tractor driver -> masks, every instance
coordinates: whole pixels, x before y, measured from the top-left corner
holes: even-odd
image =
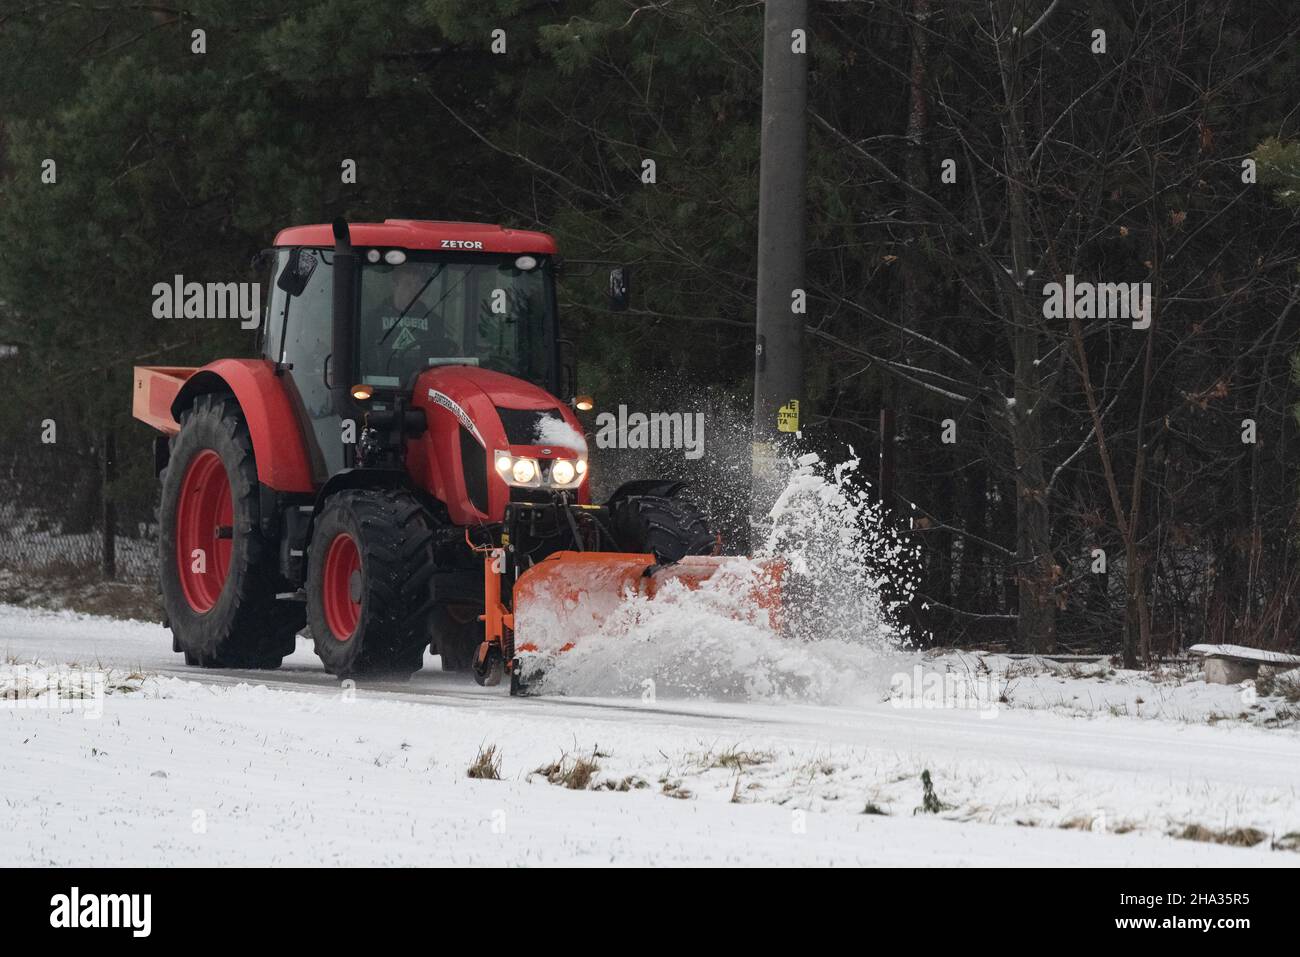
[[[361,327],[361,349],[369,358],[365,368],[377,374],[403,378],[424,368],[428,358],[460,355],[461,349],[444,319],[443,283],[438,275],[442,268],[439,264],[406,262],[395,266],[386,272],[375,269],[367,277],[389,286],[389,294],[363,316]]]

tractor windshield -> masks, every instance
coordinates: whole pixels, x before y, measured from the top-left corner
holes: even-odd
[[[552,293],[549,266],[541,256],[484,255],[448,257],[435,254],[407,253],[404,262],[392,265],[376,255],[364,257],[361,273],[358,355],[362,382],[379,387],[407,387],[418,372],[441,363],[478,365],[544,384],[549,371],[548,350],[553,348]]]

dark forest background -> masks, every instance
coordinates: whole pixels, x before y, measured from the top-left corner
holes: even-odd
[[[922,550],[921,597],[910,619],[925,641],[1028,649],[1110,649],[1135,659],[1214,640],[1293,649],[1299,640],[1295,389],[1300,323],[1300,8],[1293,2],[981,0],[810,3],[806,440],[839,459],[852,447],[875,470],[885,409],[898,469],[890,503]],[[567,258],[630,262],[636,283],[632,310],[606,313],[602,274],[572,268],[560,292],[564,321],[580,360],[580,385],[606,407],[709,409],[711,454],[690,470],[716,485],[741,488],[753,357],[762,5],[751,0],[573,0],[569,2],[394,0],[204,0],[175,4],[2,0],[0,13],[0,508],[39,510],[42,530],[78,534],[110,519],[125,537],[142,534],[154,501],[148,429],[130,420],[130,366],[195,364],[252,346],[236,321],[153,320],[151,286],[178,273],[196,281],[250,280],[249,257],[290,223],[393,217],[482,220],[553,232]],[[1153,283],[1152,328],[1120,321],[1043,319],[1043,285],[1071,275],[1089,281]],[[0,534],[0,550],[23,550],[25,534]],[[58,443],[40,442],[44,420],[58,423]],[[356,161],[356,184],[340,181],[343,160]],[[505,30],[506,53],[492,52],[493,30]],[[642,182],[643,160],[655,160],[656,183]],[[42,182],[44,160],[54,159],[57,182]]]

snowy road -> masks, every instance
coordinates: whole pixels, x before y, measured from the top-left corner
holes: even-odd
[[[0,652],[7,660],[151,674],[125,683],[139,690],[108,695],[98,720],[68,709],[8,708],[0,718],[0,864],[264,864],[806,863],[847,864],[1204,864],[1297,866],[1300,853],[1268,847],[1300,831],[1300,733],[1194,718],[1206,699],[1232,709],[1234,689],[1165,689],[1038,677],[1019,683],[993,718],[962,708],[900,710],[885,700],[895,661],[865,672],[857,701],[835,704],[618,698],[515,698],[438,670],[435,658],[409,683],[363,684],[351,695],[321,670],[305,641],[277,672],[201,672],[183,667],[161,627],[0,607]],[[1209,829],[1256,828],[1269,839],[1247,849],[1169,837],[1191,825]],[[533,771],[580,757],[595,760],[594,790],[567,790]],[[502,780],[470,780],[465,771],[485,744],[500,749]],[[930,771],[939,813],[922,814],[922,771]],[[1161,717],[1135,717],[1162,694]]]

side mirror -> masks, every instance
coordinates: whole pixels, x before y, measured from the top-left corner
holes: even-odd
[[[620,266],[611,270],[609,276],[609,307],[612,311],[619,312],[624,311],[628,308],[630,296],[630,266]]]
[[[301,295],[318,264],[314,251],[298,247],[292,250],[276,282],[277,287],[292,297]]]

